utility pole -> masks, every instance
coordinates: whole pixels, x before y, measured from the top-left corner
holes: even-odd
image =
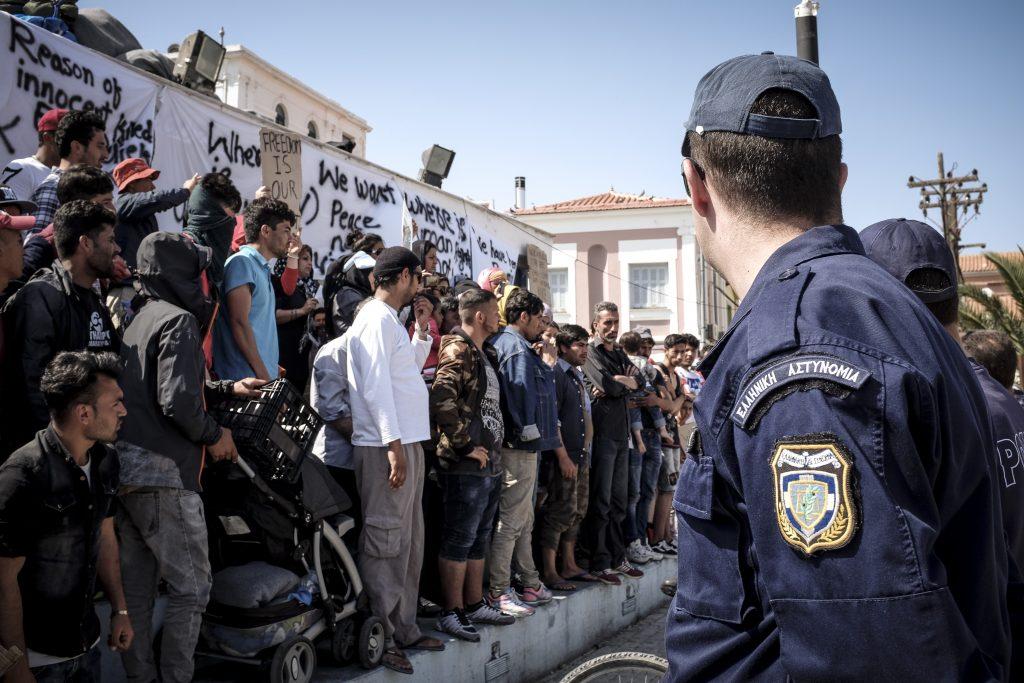
[[[812,0],[803,0],[794,8],[796,28],[797,57],[819,64],[817,21],[817,16],[819,8],[819,2]]]
[[[961,245],[961,236],[963,228],[978,215],[985,194],[988,190],[986,182],[976,186],[968,184],[980,182],[977,169],[973,169],[970,174],[959,176],[954,175],[956,164],[947,172],[945,168],[943,154],[938,152],[938,178],[930,180],[923,180],[911,175],[906,186],[910,188],[920,188],[921,199],[918,206],[928,220],[928,209],[940,209],[941,227],[944,236],[955,258],[959,280],[963,282],[959,259]],[[970,207],[974,208],[973,215],[969,215]]]

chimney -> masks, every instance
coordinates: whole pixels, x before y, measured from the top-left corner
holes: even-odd
[[[526,190],[525,177],[519,176],[515,178],[515,206],[516,210],[522,210],[526,209]]]

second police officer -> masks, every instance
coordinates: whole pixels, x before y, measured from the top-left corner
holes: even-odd
[[[680,473],[674,504],[678,513],[680,556],[677,595],[666,626],[671,681],[720,679],[817,680],[1005,680],[1010,650],[1006,598],[1007,564],[996,485],[987,456],[991,437],[982,396],[962,352],[915,295],[866,257],[858,233],[843,224],[840,194],[848,172],[841,160],[840,109],[826,74],[811,62],[768,53],[731,59],[708,72],[697,88],[683,146],[683,169],[702,253],[743,298],[730,330],[699,366],[708,380],[695,405],[696,430]]]

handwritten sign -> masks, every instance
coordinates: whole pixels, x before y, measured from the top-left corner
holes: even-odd
[[[262,175],[262,184],[268,188],[272,197],[285,202],[296,214],[300,214],[304,192],[301,161],[302,143],[299,135],[270,128],[261,128],[259,132]]]
[[[529,244],[526,251],[528,268],[529,290],[550,305],[551,299],[550,288],[548,276],[548,265],[546,253],[539,247],[533,244]]]

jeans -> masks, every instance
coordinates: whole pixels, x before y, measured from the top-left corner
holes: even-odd
[[[30,668],[37,683],[92,683],[101,681],[101,663],[100,644],[97,644],[80,656],[60,663]]]
[[[625,544],[623,536],[623,523],[627,514],[629,449],[627,440],[615,440],[599,435],[594,440],[590,472],[590,502],[587,516],[581,528],[581,540],[591,553],[589,570],[601,571],[620,565],[624,558]]]
[[[502,487],[500,474],[492,476],[471,474],[437,472],[443,496],[444,518],[442,536],[439,554],[441,558],[455,562],[484,559],[494,522]]]
[[[637,480],[637,497],[634,504],[629,508],[627,520],[626,539],[627,544],[638,539],[646,539],[647,526],[651,503],[655,498],[662,461],[662,450],[660,434],[658,430],[643,430],[642,436],[646,449],[646,453],[638,458],[639,462],[636,470]],[[631,471],[631,485],[633,472]],[[633,465],[631,459],[631,470]]]
[[[199,494],[188,490],[158,487],[145,487],[121,494],[117,520],[120,537],[120,556],[125,597],[135,634],[132,647],[121,655],[128,681],[188,682],[193,679],[194,657],[203,612],[208,602],[212,583],[204,509]],[[162,579],[167,583],[168,603],[162,631],[160,669],[158,673],[153,654],[152,618],[158,583]]]

